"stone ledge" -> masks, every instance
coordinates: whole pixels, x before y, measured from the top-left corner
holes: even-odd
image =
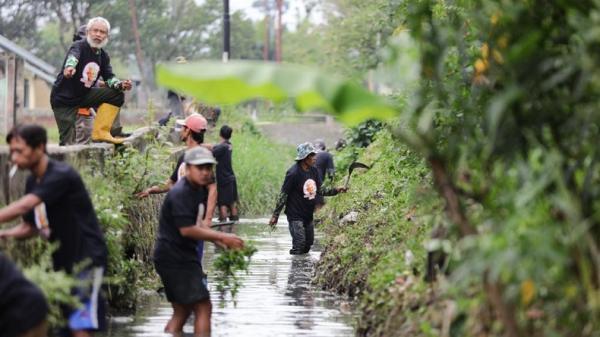
[[[59,146],[55,144],[49,144],[47,150],[50,157],[56,160],[65,161],[77,169],[79,169],[91,162],[96,162],[102,168],[106,159],[114,154],[117,147],[115,145],[107,143],[93,143],[88,145],[81,145]],[[29,173],[24,171],[19,170],[12,179],[9,179],[10,164],[9,161],[9,147],[6,145],[0,145],[0,204],[7,204],[23,195],[25,181]],[[131,136],[127,138],[123,146],[130,146],[142,151],[146,148],[148,137],[156,138],[158,134],[157,128],[147,127],[136,130]]]

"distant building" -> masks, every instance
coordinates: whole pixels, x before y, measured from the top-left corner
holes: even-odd
[[[26,111],[28,116],[36,111],[51,112],[50,101],[50,93],[52,85],[56,77],[56,69],[50,65],[0,34],[0,134],[6,134],[15,123],[22,121]]]

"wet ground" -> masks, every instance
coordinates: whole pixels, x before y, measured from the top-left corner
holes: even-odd
[[[292,256],[288,254],[292,242],[286,224],[280,223],[272,233],[266,230],[266,219],[249,222],[243,220],[237,231],[245,238],[252,240],[259,251],[253,256],[248,275],[242,274],[242,287],[236,297],[235,305],[230,297],[223,298],[216,290],[215,282],[211,282],[209,269],[209,286],[213,303],[212,336],[352,336],[350,305],[346,300],[330,293],[319,290],[311,284],[315,264],[320,257],[320,248],[317,242],[311,254],[300,256]],[[141,307],[136,317],[121,317],[111,320],[110,331],[102,337],[132,337],[169,336],[162,332],[172,310],[168,302],[160,297],[150,297]],[[209,267],[214,251],[214,245],[208,244],[204,265]],[[189,321],[184,330],[186,336],[192,336],[192,327]]]

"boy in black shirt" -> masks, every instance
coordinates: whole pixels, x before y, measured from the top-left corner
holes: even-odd
[[[161,208],[158,233],[154,254],[155,267],[164,285],[167,298],[173,307],[173,314],[165,328],[165,332],[175,334],[181,333],[184,325],[190,314],[194,313],[194,335],[203,336],[209,336],[210,330],[211,303],[208,290],[202,280],[203,274],[201,262],[197,257],[196,250],[198,241],[207,240],[212,241],[223,247],[234,248],[243,248],[243,241],[235,235],[215,231],[196,224],[198,216],[202,216],[208,197],[207,185],[211,183],[213,166],[216,162],[210,151],[202,147],[195,147],[186,151],[184,161],[187,167],[187,174],[179,180],[170,190],[165,199]]]
[[[12,237],[17,238],[27,238],[37,234],[53,242],[59,242],[58,248],[52,255],[53,269],[73,273],[76,267],[85,267],[83,271],[75,276],[86,281],[89,288],[74,290],[85,306],[76,310],[72,308],[64,308],[64,313],[69,325],[68,330],[79,336],[91,336],[90,331],[102,330],[105,324],[104,309],[105,304],[100,292],[101,281],[107,262],[107,248],[89,195],[79,174],[67,164],[50,159],[46,153],[47,134],[45,128],[35,125],[22,125],[14,128],[6,137],[10,147],[11,161],[20,168],[30,170],[32,174],[27,180],[25,193],[23,197],[0,210],[0,223],[5,223],[21,216],[23,220],[21,224],[10,229],[0,231],[0,238]]]
[[[87,25],[87,38],[73,43],[70,48],[64,61],[62,70],[58,75],[52,89],[50,100],[60,134],[60,145],[67,145],[75,143],[75,125],[77,112],[79,107],[99,106],[92,130],[92,140],[116,143],[122,143],[123,139],[113,137],[110,132],[114,122],[114,134],[122,132],[117,116],[124,101],[123,91],[132,89],[132,84],[130,80],[121,81],[113,74],[109,56],[103,49],[107,43],[111,24],[106,19],[99,17],[90,19]],[[107,87],[99,88],[94,87],[100,76],[103,78]]]
[[[219,207],[219,220],[223,221],[227,220],[227,215],[229,210],[229,220],[234,221],[239,220],[237,206],[238,196],[236,178],[232,166],[232,145],[230,140],[233,130],[227,125],[223,125],[220,130],[221,142],[213,146],[209,144],[202,145],[212,150],[214,156],[217,161],[216,171],[217,183],[217,204]]]
[[[273,227],[277,224],[279,215],[284,206],[289,225],[289,230],[292,237],[292,248],[289,254],[296,255],[308,253],[314,241],[314,230],[313,215],[315,207],[316,197],[320,195],[326,196],[335,195],[341,192],[347,192],[345,188],[341,187],[330,189],[323,189],[321,179],[317,170],[314,166],[316,151],[311,143],[303,143],[298,146],[297,151],[296,163],[287,171],[276,206],[271,219],[269,225]]]

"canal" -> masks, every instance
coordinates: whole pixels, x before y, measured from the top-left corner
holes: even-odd
[[[216,289],[216,284],[211,281],[210,263],[215,253],[213,244],[207,244],[204,264],[209,274],[209,286],[213,303],[212,330],[212,337],[230,336],[353,336],[352,315],[349,302],[345,299],[328,292],[323,291],[311,284],[315,266],[320,256],[319,238],[317,234],[315,247],[309,254],[301,256],[292,256],[287,253],[292,245],[286,222],[282,222],[271,232],[266,229],[268,219],[243,220],[234,231],[254,243],[259,251],[253,255],[248,274],[241,275],[243,285],[236,296],[235,303],[229,296],[223,297]],[[171,336],[162,332],[172,310],[168,302],[159,296],[150,296],[140,305],[136,317],[116,317],[111,320],[109,331],[102,337],[136,337]],[[192,336],[193,326],[188,322],[184,328],[185,336]]]

